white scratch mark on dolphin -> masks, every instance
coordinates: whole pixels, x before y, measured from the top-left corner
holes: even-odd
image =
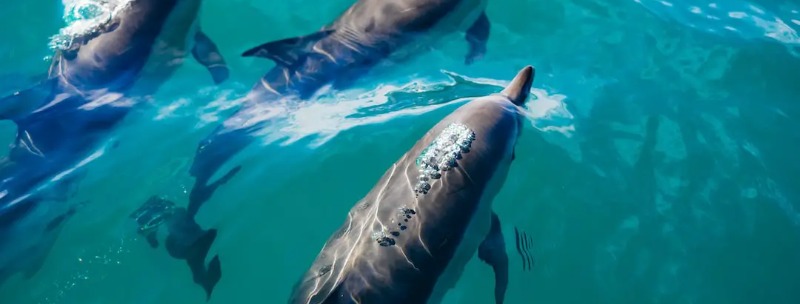
[[[52,100],[52,101],[47,104],[46,105],[39,108],[32,112],[33,113],[37,113],[45,110],[67,99],[71,95],[64,93],[60,93],[55,96]]]
[[[287,85],[291,85],[291,82],[289,72],[288,70],[284,68],[283,71],[283,75],[285,79],[285,81]]]
[[[415,266],[415,265],[406,254],[403,249],[398,246],[396,247],[403,256],[409,265],[411,265],[415,270],[420,271],[418,267]]]
[[[411,7],[407,8],[401,11],[401,13],[405,13],[416,10],[418,8],[416,7]]]
[[[389,182],[394,178],[394,173],[396,172],[397,166],[395,163],[392,168],[392,171],[388,177],[386,182],[378,193],[375,198],[374,207],[375,210],[373,220],[371,224],[364,228],[367,228],[374,225],[375,221],[376,222],[381,225],[381,231],[387,231],[388,227],[381,221],[379,217],[380,205],[384,192],[388,186]]]
[[[408,183],[409,189],[410,190],[413,192],[415,188],[411,181],[411,180],[408,174],[406,173],[405,175],[407,183]],[[408,172],[408,169],[409,165],[406,166],[406,171],[404,172]],[[417,202],[419,201],[418,198],[419,197],[415,197]]]
[[[345,266],[349,264],[349,262],[352,257],[353,252],[362,239],[364,235],[365,230],[374,225],[374,218],[372,224],[367,226],[367,225],[361,227],[359,234],[355,242],[353,242],[351,247],[343,263]],[[376,201],[380,196],[380,195],[388,186],[389,182],[393,176],[396,170],[397,166],[396,164],[392,166],[392,171],[386,181],[378,195],[376,197]],[[337,285],[342,281],[344,272],[340,272],[335,281],[335,285]],[[379,210],[379,202],[375,202],[373,208]],[[377,211],[376,212],[377,217]]]
[[[269,91],[277,95],[281,95],[278,91],[271,87],[264,79],[265,78],[261,78],[261,83],[264,88]]]
[[[44,155],[41,151],[35,144],[33,140],[28,131],[24,131],[24,136],[25,136],[27,140],[20,141],[21,146],[33,154],[38,156],[40,157],[44,157]],[[30,145],[27,144],[30,143]]]
[[[358,304],[362,303],[357,299],[356,299],[354,294],[350,293],[350,299],[354,302]]]
[[[60,59],[59,58],[57,65],[57,69],[59,70],[58,74],[63,84],[72,89],[78,92],[80,92],[80,90],[72,83],[70,81],[65,75],[67,75],[66,71],[68,62],[65,62]]]
[[[346,47],[360,54],[364,54],[364,52],[358,48],[358,43],[360,40],[360,34],[345,26],[336,31],[341,34],[341,38],[339,42]]]
[[[326,51],[320,47],[319,48],[319,43],[317,43],[313,45],[312,50],[327,57],[328,58],[334,63],[338,63],[334,56]]]

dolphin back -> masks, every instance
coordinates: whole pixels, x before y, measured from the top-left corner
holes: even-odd
[[[295,286],[289,303],[322,304],[347,303],[424,303],[430,300],[441,280],[449,281],[453,277],[445,275],[450,263],[461,261],[463,257],[460,248],[478,247],[467,233],[474,218],[491,211],[490,200],[504,182],[521,127],[521,119],[518,107],[526,102],[533,79],[533,68],[528,66],[522,69],[502,93],[477,98],[460,107],[437,123],[385,172],[368,194],[351,208],[344,222],[325,244],[310,268]]]

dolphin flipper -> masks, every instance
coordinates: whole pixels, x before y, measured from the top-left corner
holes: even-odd
[[[205,283],[204,288],[206,292],[207,296],[207,300],[209,300],[213,291],[214,286],[218,283],[221,278],[222,273],[221,272],[221,264],[218,255],[215,255],[209,263],[207,270]]]
[[[293,67],[304,58],[307,56],[306,47],[328,36],[336,30],[331,29],[323,30],[304,36],[289,38],[266,43],[245,51],[242,55],[244,57],[249,57],[253,56],[271,59],[277,64],[286,67]]]
[[[211,75],[215,84],[220,84],[226,80],[229,76],[229,70],[223,57],[220,53],[217,46],[206,34],[199,30],[195,34],[194,40],[195,44],[192,50],[193,57],[201,64],[207,68]]]
[[[69,207],[65,213],[58,216],[50,221],[46,227],[46,231],[49,232],[62,228],[64,223],[69,219],[76,214],[78,208],[88,204],[85,200],[75,205]]]
[[[493,212],[492,217],[491,229],[485,240],[481,244],[479,248],[478,255],[479,259],[493,267],[495,278],[495,298],[496,304],[503,304],[508,284],[509,262],[501,229],[499,217]]]
[[[223,177],[209,185],[205,185],[198,180],[190,193],[190,200],[188,210],[189,215],[192,216],[196,215],[203,203],[210,199],[211,195],[215,192],[218,187],[225,184],[241,170],[241,166],[236,166],[236,167],[228,171]]]
[[[232,170],[226,173],[227,178],[214,182],[210,185],[208,184],[213,175],[231,158],[255,140],[250,134],[255,128],[240,129],[228,132],[222,132],[224,128],[220,125],[212,134],[198,144],[196,151],[195,157],[190,169],[190,173],[195,179],[195,184],[190,194],[189,209],[189,214],[195,214],[202,204],[209,199],[216,189],[223,184],[237,172]]]
[[[51,96],[54,89],[58,82],[58,78],[49,78],[28,89],[16,92],[0,99],[0,120],[12,120],[27,115],[35,110],[44,103]]]
[[[491,24],[485,12],[482,13],[466,32],[466,39],[469,44],[469,51],[464,62],[468,65],[481,58],[486,54],[487,44],[490,33]]]

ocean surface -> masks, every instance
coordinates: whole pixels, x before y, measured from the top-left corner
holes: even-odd
[[[276,108],[274,123],[250,146],[225,166],[242,165],[242,171],[213,195],[196,216],[200,226],[220,231],[209,256],[219,255],[224,273],[208,303],[285,303],[295,283],[354,204],[370,190],[381,175],[435,123],[471,97],[497,92],[527,63],[537,68],[526,123],[507,182],[493,204],[506,232],[511,268],[507,303],[800,303],[800,22],[800,2],[777,0],[489,0],[487,14],[492,23],[487,55],[470,66],[463,63],[467,48],[463,35],[450,35],[442,46],[417,56],[409,64],[389,65],[351,89],[323,95],[287,109]],[[191,59],[148,102],[138,105],[111,137],[81,164],[87,172],[69,201],[84,202],[49,241],[41,268],[29,277],[18,272],[0,286],[1,304],[54,303],[206,303],[206,298],[184,262],[169,257],[163,246],[153,250],[137,232],[130,214],[156,193],[185,206],[193,179],[187,174],[198,143],[234,110],[237,101],[274,64],[266,59],[240,57],[242,52],[261,43],[315,32],[352,4],[352,0],[204,0],[201,21],[205,32],[214,39],[231,68],[231,79],[216,87],[203,67]],[[65,26],[63,3],[53,0],[4,1],[0,13],[0,96],[30,86],[47,70],[50,38]],[[493,303],[492,269],[474,258],[444,303]],[[514,246],[514,226],[532,237],[533,270],[525,272]],[[0,142],[11,143],[16,135],[14,123],[1,121]]]

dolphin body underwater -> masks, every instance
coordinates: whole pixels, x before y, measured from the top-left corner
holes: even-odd
[[[469,49],[464,62],[469,64],[485,55],[490,29],[490,22],[484,11],[488,0],[358,0],[335,20],[318,31],[309,35],[270,42],[244,52],[243,56],[253,56],[271,59],[277,64],[257,82],[245,98],[243,105],[208,136],[198,144],[190,173],[196,180],[190,194],[188,211],[194,214],[203,203],[209,199],[216,189],[230,179],[241,168],[237,166],[215,181],[210,180],[226,162],[254,140],[252,133],[264,127],[264,121],[258,121],[259,105],[287,98],[305,99],[311,96],[324,86],[331,85],[335,89],[345,89],[374,67],[383,62],[400,62],[430,48],[447,35],[462,31],[466,33]]]
[[[189,52],[199,63],[207,68],[214,82],[219,84],[228,78],[229,71],[215,44],[200,29],[198,19],[202,0],[129,0],[106,22],[93,31],[77,36],[69,47],[56,51],[46,78],[33,87],[0,99],[0,119],[13,121],[17,127],[17,137],[10,149],[9,155],[0,160],[0,284],[16,272],[25,272],[26,277],[31,277],[38,271],[64,222],[75,213],[75,206],[54,201],[66,201],[69,195],[66,191],[78,182],[75,173],[62,176],[90,154],[130,112],[132,107],[114,103],[152,94],[182,65]],[[39,191],[44,185],[51,189]],[[200,236],[184,235],[188,238]],[[193,218],[185,218],[193,223]]]
[[[527,66],[521,70],[510,84],[500,93],[475,99],[457,109],[434,126],[380,178],[369,193],[352,207],[342,225],[328,240],[309,269],[296,284],[289,301],[293,304],[396,303],[440,303],[447,291],[455,286],[466,264],[477,253],[478,258],[493,267],[495,278],[495,303],[503,304],[508,283],[509,261],[499,219],[492,209],[493,199],[503,186],[513,159],[517,139],[521,133],[524,119],[520,110],[527,100],[534,76],[533,67]]]

